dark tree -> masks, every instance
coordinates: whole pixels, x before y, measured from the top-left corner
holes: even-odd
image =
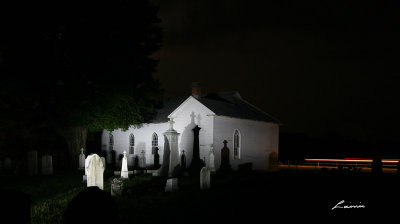
[[[157,9],[146,0],[131,1],[127,0],[87,1],[48,0],[50,1],[7,3],[1,3],[8,13],[2,14],[0,20],[2,31],[0,42],[0,69],[3,79],[0,85],[0,131],[10,133],[17,132],[23,128],[34,132],[38,128],[45,126],[51,127],[65,139],[68,145],[70,166],[77,166],[77,156],[81,147],[85,147],[87,131],[112,130],[118,128],[126,129],[131,125],[138,124],[150,118],[161,94],[159,83],[151,76],[158,62],[150,56],[161,47],[161,31],[157,17]]]

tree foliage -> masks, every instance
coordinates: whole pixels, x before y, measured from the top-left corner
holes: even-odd
[[[157,9],[145,0],[74,1],[62,0],[37,1],[9,3],[3,3],[3,9],[7,9],[7,13],[1,15],[0,24],[3,30],[0,41],[0,67],[3,79],[0,85],[1,128],[6,128],[26,126],[37,127],[45,125],[68,126],[80,126],[94,130],[124,128],[140,123],[151,117],[161,92],[159,83],[151,76],[158,62],[150,56],[161,47],[161,31],[157,17]]]

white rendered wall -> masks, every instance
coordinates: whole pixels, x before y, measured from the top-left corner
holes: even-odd
[[[116,152],[116,160],[118,160],[119,154],[123,154],[123,150],[129,152],[129,138],[130,134],[133,134],[135,139],[134,156],[138,155],[140,158],[142,149],[145,151],[146,163],[148,165],[153,165],[154,161],[154,157],[152,153],[152,136],[154,132],[158,135],[158,144],[160,159],[160,164],[162,164],[164,145],[164,138],[163,134],[169,127],[169,123],[158,123],[156,124],[144,124],[139,127],[130,127],[127,131],[123,131],[119,129],[112,131],[114,138],[114,144],[113,148]],[[109,131],[104,130],[102,136],[102,144],[104,148],[105,146],[107,151],[109,154]],[[127,157],[132,157],[132,155],[127,154]]]
[[[221,162],[221,150],[223,147],[223,141],[227,140],[227,146],[229,149],[230,163],[232,168],[236,170],[239,164],[247,163],[249,162],[253,163],[253,169],[260,170],[264,170],[268,168],[269,162],[269,157],[270,153],[274,152],[278,153],[279,124],[271,123],[221,116],[215,116],[214,125],[214,143],[215,161],[216,169],[219,169]],[[234,131],[238,129],[241,137],[240,158],[238,159],[234,159],[233,142]]]
[[[197,124],[201,129],[199,133],[200,155],[200,159],[204,159],[205,156],[208,161],[208,155],[210,147],[213,142],[213,119],[212,112],[197,100],[193,98],[182,104],[180,108],[171,115],[175,123],[173,128],[180,134],[179,141],[179,152],[181,156],[182,150],[185,150],[187,168],[191,164],[193,152],[192,153],[194,136],[192,130]]]

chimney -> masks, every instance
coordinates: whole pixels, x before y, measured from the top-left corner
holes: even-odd
[[[199,82],[192,82],[192,96],[197,99],[199,100],[201,97],[201,88]]]

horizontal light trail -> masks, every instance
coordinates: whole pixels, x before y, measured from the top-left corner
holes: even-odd
[[[373,159],[369,158],[346,158],[344,159],[305,159],[305,161],[310,162],[333,162],[350,163],[355,163],[353,162],[360,163],[372,163],[373,161]],[[399,161],[399,159],[382,159],[382,163],[398,163]]]

